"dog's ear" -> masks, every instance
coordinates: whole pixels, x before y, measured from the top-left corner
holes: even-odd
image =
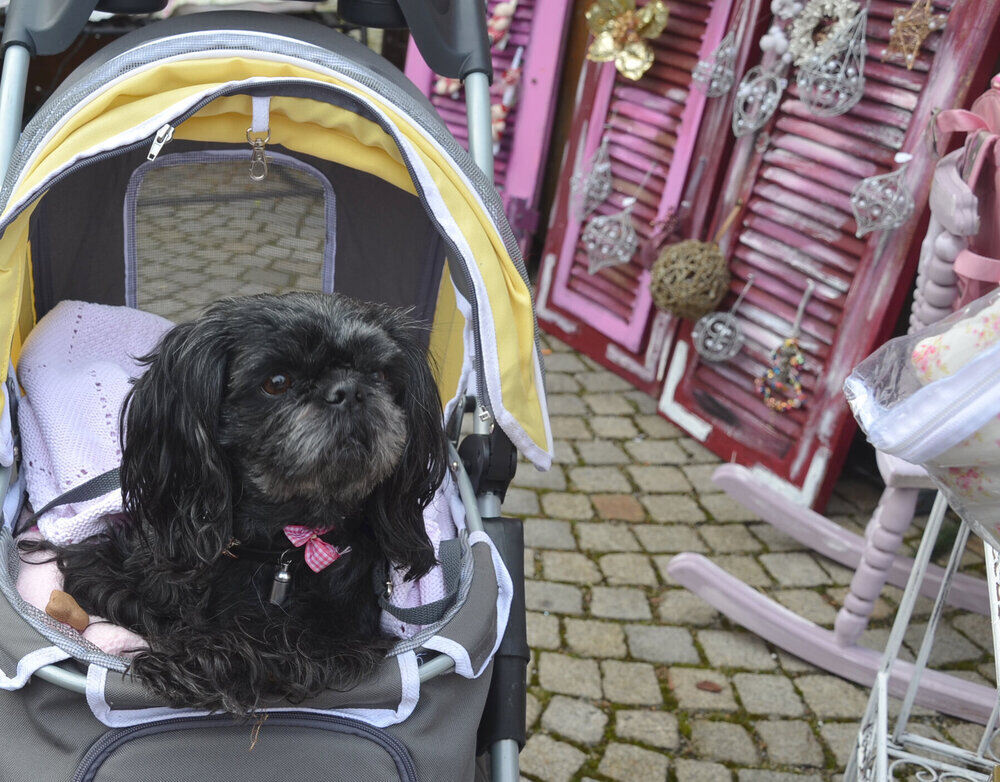
[[[389,560],[396,565],[408,568],[407,580],[421,577],[436,564],[433,549],[426,533],[423,511],[431,501],[444,477],[447,464],[447,441],[443,427],[441,401],[426,352],[426,331],[407,315],[396,313],[397,317],[382,323],[401,350],[405,384],[398,401],[405,414],[407,425],[407,438],[401,458],[394,472],[375,490],[369,503],[369,511],[377,514],[377,523],[373,524],[373,530],[379,544]]]
[[[121,476],[125,508],[147,536],[154,538],[154,554],[180,566],[194,568],[214,562],[232,541],[232,504],[231,470],[219,446],[217,434],[221,404],[225,391],[229,339],[224,319],[210,314],[195,321],[177,326],[165,335],[156,351],[140,360],[149,367],[131,387],[122,410],[122,461]]]

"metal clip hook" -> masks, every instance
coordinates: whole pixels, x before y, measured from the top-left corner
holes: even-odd
[[[247,140],[251,147],[251,160],[249,170],[249,175],[252,180],[259,181],[266,179],[268,172],[268,159],[266,155],[265,148],[270,139],[270,134],[269,129],[265,135],[254,134],[251,128],[248,128],[246,132]]]

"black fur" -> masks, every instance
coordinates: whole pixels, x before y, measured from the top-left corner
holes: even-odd
[[[410,579],[424,574],[436,563],[421,515],[444,475],[447,456],[438,394],[425,354],[426,333],[404,312],[339,296],[297,293],[229,299],[214,304],[200,319],[174,327],[145,361],[149,368],[133,385],[123,409],[123,459],[121,473],[127,519],[110,525],[106,533],[71,546],[38,545],[55,554],[68,592],[87,610],[145,636],[151,647],[135,657],[131,670],[172,705],[245,714],[278,697],[298,702],[328,688],[345,689],[369,673],[392,642],[381,634],[372,573],[387,560],[408,568]],[[273,566],[226,554],[234,540],[253,548],[287,547],[282,527],[292,524],[318,527],[337,525],[323,539],[351,551],[316,575],[305,566],[301,550],[294,559],[292,596],[280,609],[268,602]],[[291,378],[291,388],[273,396],[262,387],[275,374]]]

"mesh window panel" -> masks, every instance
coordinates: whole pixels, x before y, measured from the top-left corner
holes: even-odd
[[[267,178],[256,182],[249,177],[249,151],[208,151],[167,155],[138,167],[130,182],[125,203],[126,304],[161,315],[176,322],[193,319],[215,300],[229,296],[297,290],[331,292],[334,286],[335,196],[328,180],[312,166],[285,155],[270,152]]]

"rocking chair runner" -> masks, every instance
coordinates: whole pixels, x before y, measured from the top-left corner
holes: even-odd
[[[914,561],[898,553],[912,520],[920,489],[935,487],[923,469],[888,454],[877,453],[877,462],[886,487],[863,537],[851,533],[820,514],[787,499],[760,481],[747,467],[726,464],[714,472],[713,482],[771,525],[824,556],[856,571],[832,632],[806,620],[747,586],[700,555],[685,553],[672,558],[668,574],[730,618],[774,644],[826,670],[867,686],[874,682],[882,654],[857,645],[886,582],[905,587]],[[993,80],[992,89],[978,99],[970,111],[942,112],[935,121],[934,139],[942,149],[953,132],[967,132],[964,146],[939,160],[930,196],[931,219],[922,249],[910,325],[911,332],[947,316],[960,301],[986,292],[983,286],[1000,283],[1000,263],[987,256],[1000,256],[1000,222],[986,217],[994,214],[1000,187],[1000,75]],[[956,716],[985,723],[996,701],[996,690],[931,671],[924,673],[916,702]],[[985,614],[990,610],[985,582],[960,574],[953,580],[948,601],[961,608]],[[903,695],[913,670],[907,663],[897,663],[888,682],[889,693]],[[933,598],[940,586],[944,570],[930,565],[923,580],[920,593]],[[962,278],[961,271],[980,279]]]

